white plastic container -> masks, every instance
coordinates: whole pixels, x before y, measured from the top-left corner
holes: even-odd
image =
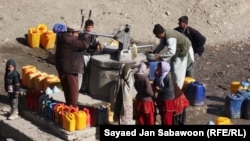
[[[132,56],[132,59],[135,59],[137,56],[137,46],[134,42],[130,48]]]

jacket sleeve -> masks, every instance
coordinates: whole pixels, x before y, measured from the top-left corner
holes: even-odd
[[[14,82],[13,82],[15,86],[15,92],[16,94],[20,93],[20,82],[21,84],[20,77],[20,76],[17,72],[16,75],[14,77]]]
[[[195,42],[196,48],[198,48],[203,47],[206,41],[206,37],[202,35],[199,31],[193,28],[189,27],[190,33],[192,37],[192,40],[195,40],[192,42]]]
[[[152,86],[149,80],[145,81],[143,82],[145,82],[146,90],[146,94],[150,96],[154,96],[154,94]]]
[[[162,53],[161,58],[165,61],[169,61],[171,57],[175,55],[176,51],[177,39],[175,38],[170,38],[166,40],[167,44],[167,50],[163,55]]]
[[[7,78],[7,72],[5,72],[5,74],[4,79],[5,77],[4,82],[4,87],[6,93],[8,91]]]
[[[160,41],[160,42],[154,50],[153,52],[156,53],[160,53],[161,51],[162,50],[163,50],[166,45],[165,45],[163,40]]]
[[[83,37],[81,38],[70,36],[65,35],[65,41],[66,43],[71,45],[74,49],[75,50],[79,50],[79,51],[88,49],[90,44],[90,34],[84,33],[85,34],[81,36]]]

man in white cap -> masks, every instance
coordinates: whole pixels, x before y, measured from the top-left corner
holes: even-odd
[[[84,33],[83,37],[78,39],[80,28],[81,27],[74,24],[68,23],[67,26],[67,32],[61,32],[57,34],[57,43],[55,55],[56,61],[56,68],[60,79],[64,93],[65,99],[67,105],[77,106],[78,104],[79,92],[79,88],[80,86],[78,76],[83,74],[84,72],[84,61],[82,55],[82,51],[83,51],[89,48],[90,42],[90,34]]]

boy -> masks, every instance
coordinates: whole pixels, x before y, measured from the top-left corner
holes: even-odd
[[[5,91],[9,93],[8,94],[10,102],[11,108],[11,112],[8,118],[10,120],[11,120],[15,119],[19,117],[18,114],[18,99],[20,92],[20,86],[21,82],[20,75],[16,69],[16,64],[14,60],[13,59],[9,59],[6,64],[5,74],[4,81]]]
[[[85,51],[84,50],[83,55],[85,66],[85,70],[83,76],[83,78],[79,78],[79,81],[81,81],[81,85],[82,83],[80,90],[84,92],[89,93],[89,76],[90,72],[91,56],[94,55],[101,54],[103,46],[102,48],[102,46],[98,39],[98,36],[96,35],[90,35],[90,44],[89,48]],[[94,21],[90,19],[89,18],[86,22],[85,20],[84,31],[85,32],[90,33],[88,32],[94,33]],[[80,80],[81,79],[83,80]]]

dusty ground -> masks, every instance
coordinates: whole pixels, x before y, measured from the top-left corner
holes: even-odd
[[[44,0],[34,1],[19,0],[18,2],[11,0],[8,1],[0,0],[0,32],[2,33],[0,37],[0,75],[0,81],[3,77],[6,60],[12,58],[16,60],[20,73],[21,67],[28,64],[37,66],[38,69],[47,73],[56,74],[55,68],[50,57],[53,57],[54,49],[50,50],[45,50],[41,48],[33,49],[28,46],[25,36],[29,28],[33,27],[40,23],[46,23],[50,30],[55,23],[71,20],[80,25],[81,18],[80,9],[84,10],[85,19],[87,19],[89,10],[93,10],[91,18],[95,21],[95,26],[96,32],[108,34],[112,34],[120,25],[129,24],[132,28],[131,38],[141,43],[148,44],[148,43],[155,44],[159,41],[152,34],[153,25],[158,22],[168,28],[173,28],[177,26],[177,20],[179,16],[186,15],[190,17],[190,26],[197,29],[207,37],[207,41],[204,55],[200,58],[196,59],[195,70],[195,79],[204,83],[207,89],[207,98],[206,103],[208,107],[208,114],[200,118],[202,120],[196,122],[203,123],[208,120],[212,120],[217,116],[223,115],[224,106],[224,99],[226,94],[230,93],[230,83],[233,81],[245,80],[250,78],[250,65],[249,67],[250,57],[249,44],[250,39],[249,14],[250,10],[248,7],[250,1],[246,0],[236,0],[219,1],[213,0],[209,1],[205,0],[192,0],[188,1],[182,0],[172,0],[168,1],[160,0],[135,1],[129,0],[104,0],[100,1],[94,0],[90,2],[85,0],[74,0],[74,3],[65,0],[57,1]],[[240,124],[250,124],[250,120],[241,120],[235,119],[233,123]],[[0,87],[1,100],[6,99],[3,87]],[[111,39],[101,38],[104,43]]]

